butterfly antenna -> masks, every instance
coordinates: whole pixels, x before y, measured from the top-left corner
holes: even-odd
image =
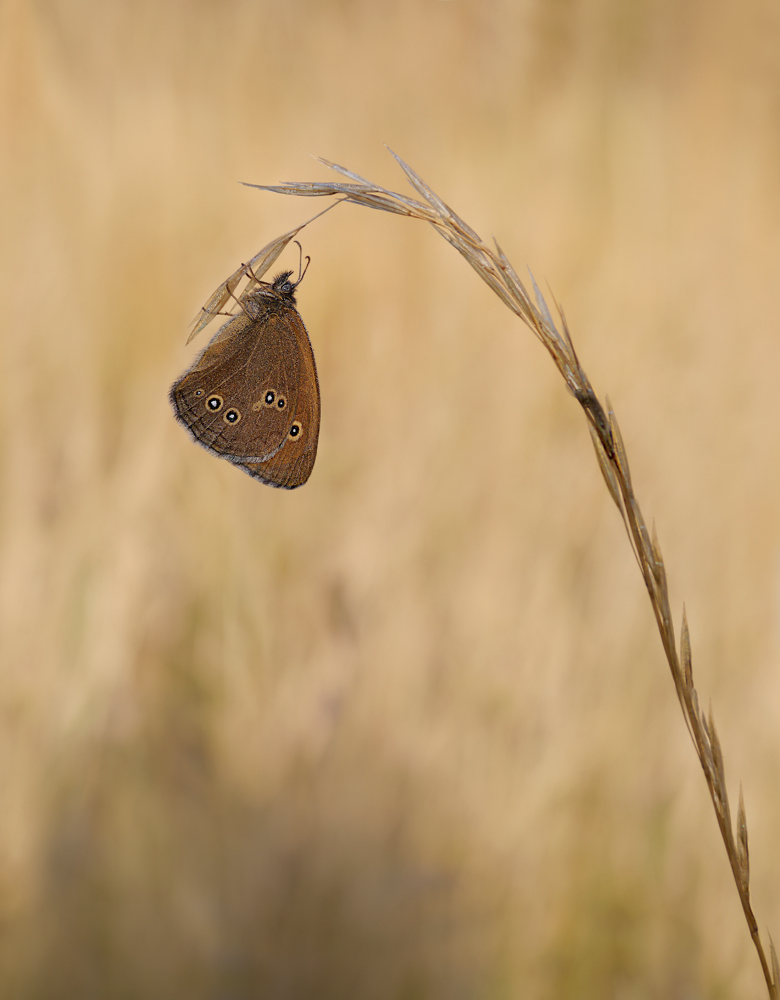
[[[307,270],[311,260],[310,256],[307,255],[305,267],[302,268],[302,247],[299,241],[295,240],[294,242],[299,246],[299,277],[295,283],[296,287],[301,281]]]

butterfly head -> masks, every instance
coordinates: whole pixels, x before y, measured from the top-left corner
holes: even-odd
[[[273,280],[271,287],[273,292],[283,297],[295,306],[295,289],[300,282],[301,278],[294,282],[290,280],[293,273],[292,271],[284,271],[277,275]]]

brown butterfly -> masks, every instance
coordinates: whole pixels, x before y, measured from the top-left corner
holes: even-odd
[[[170,399],[176,416],[197,442],[219,457],[231,461],[248,474],[273,487],[293,489],[308,481],[316,456],[320,419],[320,392],[312,347],[295,302],[295,290],[304,275],[290,282],[291,270],[280,274],[269,284],[252,276],[251,291],[240,296],[241,311],[226,322],[188,370],[171,386]]]

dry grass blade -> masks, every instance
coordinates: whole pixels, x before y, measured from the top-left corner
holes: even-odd
[[[621,513],[623,511],[620,492],[616,476],[613,467],[603,446],[601,438],[592,424],[589,429],[601,471],[608,489],[616,506]]]
[[[428,186],[411,167],[407,164],[393,151],[389,150],[391,154],[404,171],[409,180],[416,189],[437,211],[442,217],[448,219],[450,223],[456,227],[473,241],[477,250],[481,241],[477,233],[469,226],[445,203]]]
[[[690,691],[693,687],[692,666],[692,658],[689,632],[685,607],[683,606],[682,624],[681,628],[680,657],[686,690]]]
[[[533,312],[534,307],[523,285],[497,241],[494,241],[499,265],[508,288],[512,290],[516,298],[523,301],[526,310],[529,314]],[[535,328],[532,332],[536,333]]]
[[[547,328],[552,332],[556,334],[558,333],[549,309],[544,299],[532,274],[529,269],[529,276],[531,281],[538,310]],[[574,357],[573,346],[570,339],[567,334],[565,345]]]
[[[706,779],[746,920],[759,958],[770,996],[778,997],[777,985],[780,975],[775,951],[770,939],[771,973],[749,900],[748,834],[741,792],[735,841],[731,826],[723,754],[710,709],[708,720],[700,710],[692,673],[690,636],[684,610],[679,657],[677,651],[669,601],[666,569],[655,532],[651,536],[633,490],[624,442],[614,413],[608,401],[602,406],[579,362],[562,310],[558,307],[560,331],[532,275],[533,298],[496,242],[494,251],[438,197],[409,165],[392,153],[423,202],[376,185],[345,168],[325,160],[319,161],[347,178],[349,182],[299,182],[276,185],[249,185],[265,190],[299,196],[337,196],[341,200],[427,222],[456,249],[509,309],[522,319],[543,344],[585,414],[607,488],[620,511],[645,582],[682,710]],[[211,309],[229,295],[241,269],[222,284],[205,308]],[[288,242],[300,228],[280,239]]]
[[[449,208],[422,180],[417,173],[396,154],[390,149],[391,154],[396,160],[403,170],[412,185],[426,200],[437,212],[441,217],[451,222],[459,222]],[[473,234],[477,240],[476,234]]]
[[[217,316],[223,314],[224,307],[234,295],[243,278],[248,277],[248,283],[237,298],[240,303],[257,283],[257,279],[261,278],[275,262],[291,241],[310,223],[333,208],[335,204],[328,207],[294,229],[273,240],[252,257],[249,262],[243,264],[224,281],[218,287],[201,309],[199,316],[193,321],[195,325],[187,340],[187,344]]]
[[[709,708],[708,728],[712,753],[713,771],[711,787],[713,800],[720,823],[723,836],[732,866],[736,873],[739,868],[732,830],[730,808],[728,799],[725,775],[725,769],[721,747],[714,721],[711,702]],[[741,888],[739,878],[737,878],[738,888]]]
[[[357,186],[364,188],[375,188],[379,190],[385,190],[378,188],[360,175],[323,157],[316,156],[315,159],[325,166],[354,180]]]
[[[725,769],[720,742],[715,725],[711,701],[709,702],[708,722],[708,727],[712,749],[714,763],[716,771],[719,792],[725,800],[723,804],[725,809],[728,810],[728,802],[725,796],[725,790],[726,786],[725,777]]]
[[[655,521],[653,521],[651,537],[652,566],[653,574],[660,589],[666,590],[666,581],[665,568],[660,548],[660,544],[657,535]]]
[[[632,488],[629,468],[622,436],[620,432],[616,416],[612,408],[608,397],[606,397],[607,412],[617,468],[620,475],[619,478],[623,481],[627,495],[632,495]]]
[[[739,869],[739,875],[745,895],[749,896],[749,859],[748,836],[742,786],[740,782],[740,787],[736,828],[736,839],[737,857]]]

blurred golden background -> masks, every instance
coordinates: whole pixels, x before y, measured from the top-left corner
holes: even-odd
[[[584,370],[618,412],[643,513],[657,524],[678,620],[686,601],[700,695],[713,700],[733,802],[743,781],[751,848],[753,901],[762,931],[780,935],[780,685],[778,635],[780,608],[780,11],[773,3],[492,0],[129,2],[7,0],[0,8],[2,548],[0,552],[0,982],[3,998],[613,998],[766,996],[704,782],[678,707],[640,574],[594,458],[584,419],[542,348],[448,245],[422,224],[344,205],[302,232],[312,262],[297,299],[318,359],[323,411],[319,456],[309,484],[294,493],[270,490],[194,445],[171,414],[166,391],[213,330],[185,348],[189,322],[219,282],[265,244],[325,205],[252,190],[238,184],[337,178],[309,157],[321,154],[391,188],[411,191],[383,143],[398,151],[454,209],[562,302]],[[279,263],[297,267],[295,247]]]

